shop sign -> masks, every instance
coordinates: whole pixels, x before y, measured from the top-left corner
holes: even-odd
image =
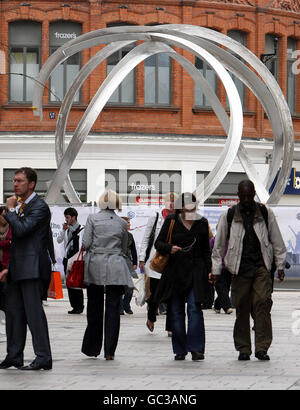
[[[228,207],[235,205],[239,202],[239,199],[235,198],[237,199],[232,198],[226,199],[227,198],[222,198],[221,200],[220,198],[218,202],[220,206],[230,206]]]
[[[163,205],[164,201],[162,196],[153,196],[149,195],[151,196],[137,196],[136,199],[136,204],[141,205]]]
[[[300,174],[299,170],[298,173],[295,168],[292,168],[290,174],[284,193],[286,195],[300,195]],[[279,171],[281,170],[279,170],[275,178],[273,183],[270,188],[269,192],[271,193],[272,192],[278,177]]]

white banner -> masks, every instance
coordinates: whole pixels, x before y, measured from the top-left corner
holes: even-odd
[[[291,264],[291,268],[285,272],[287,277],[300,277],[300,210],[296,207],[272,207],[279,225],[287,248],[287,261]],[[161,209],[160,207],[134,206],[129,207],[123,206],[123,210],[117,214],[120,216],[126,216],[130,218],[131,222],[131,231],[134,237],[138,254],[146,225],[149,217]],[[51,209],[52,216],[51,225],[53,233],[53,237],[57,264],[56,267],[63,274],[63,269],[62,262],[64,254],[64,244],[57,244],[57,237],[65,220],[64,215],[65,206],[52,206]],[[207,218],[214,234],[221,213],[228,209],[227,207],[206,207],[199,209],[199,212]],[[85,225],[87,217],[91,213],[98,212],[98,208],[90,206],[73,206],[78,212],[78,220],[81,225]]]

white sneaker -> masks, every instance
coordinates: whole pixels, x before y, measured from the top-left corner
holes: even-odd
[[[230,314],[234,311],[233,310],[232,308],[228,308],[225,312],[226,314]]]

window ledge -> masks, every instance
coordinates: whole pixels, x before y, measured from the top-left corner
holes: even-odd
[[[160,111],[175,112],[179,112],[181,108],[174,106],[160,106],[154,105],[148,106],[142,105],[144,106],[130,105],[106,105],[103,110],[105,111],[112,110],[120,110],[141,111]]]
[[[213,109],[208,107],[193,107],[192,109],[193,113],[197,114],[200,113],[214,113]],[[256,114],[255,112],[247,111],[243,111],[243,115],[250,116],[255,116]],[[226,111],[229,115],[230,112],[227,108]]]
[[[32,103],[9,103],[2,105],[3,110],[4,109],[15,109],[19,108],[24,109],[28,109],[32,110]],[[44,109],[50,110],[53,109],[60,109],[61,105],[55,104],[48,104],[41,107]],[[72,110],[76,109],[79,110],[83,110],[87,108],[87,105],[77,104],[79,105],[73,104],[72,106]]]

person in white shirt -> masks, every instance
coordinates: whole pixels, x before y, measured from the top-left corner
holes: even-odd
[[[67,275],[68,260],[78,253],[81,247],[82,238],[80,234],[83,228],[77,221],[78,213],[75,208],[69,208],[65,209],[64,214],[65,218],[65,222],[62,230],[59,234],[57,238],[57,242],[60,243],[64,242],[65,249],[65,253],[64,257],[63,262],[65,273]],[[69,300],[72,308],[73,309],[67,312],[70,314],[81,314],[84,309],[84,301],[83,290],[79,289],[67,288],[68,292]]]
[[[150,262],[155,252],[154,243],[159,233],[165,219],[169,215],[175,212],[174,208],[174,204],[178,196],[175,192],[171,192],[163,196],[165,207],[159,212],[149,218],[141,245],[139,256],[139,267],[149,278],[150,297],[147,299],[148,307],[147,319],[146,326],[152,333],[154,329],[154,324],[156,321],[156,314],[158,307],[157,303],[154,302],[154,296],[161,274],[150,269]],[[171,333],[170,316],[167,311],[166,326],[166,330]]]

